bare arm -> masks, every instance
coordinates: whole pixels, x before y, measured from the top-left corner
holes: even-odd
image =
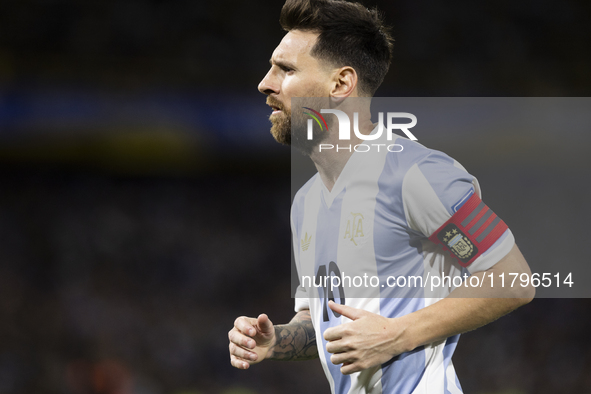
[[[266,357],[267,359],[282,360],[307,360],[317,358],[318,354],[316,343],[316,337],[309,310],[303,310],[296,314],[289,324],[275,326],[275,343],[269,350]]]
[[[333,353],[330,360],[335,364],[342,364],[341,373],[348,374],[381,364],[404,352],[410,351],[419,346],[443,340],[448,337],[475,329],[491,322],[532,300],[536,290],[531,286],[524,288],[520,286],[512,288],[492,287],[485,281],[486,286],[474,288],[457,288],[448,297],[420,310],[398,318],[387,318],[362,310],[330,302],[330,308],[355,321],[325,330],[324,336],[328,343],[326,348],[328,352]],[[492,273],[497,276],[501,273],[530,273],[530,269],[518,248],[514,246],[510,252],[489,270],[474,274],[480,277]]]
[[[297,313],[289,324],[274,326],[266,314],[261,314],[256,319],[243,316],[236,319],[233,328],[228,332],[231,364],[238,369],[247,369],[253,364],[259,363],[265,359],[284,360],[306,360],[318,357],[315,332],[312,323],[309,310],[304,310]]]
[[[490,281],[485,280],[482,287],[460,287],[456,289],[447,297],[427,307],[403,317],[400,319],[406,319],[405,325],[409,327],[409,347],[413,348],[441,340],[451,336],[473,330],[489,323],[531,301],[535,294],[534,286],[522,287],[518,285],[511,287],[500,287],[498,280],[495,287],[490,287]],[[505,273],[505,277],[509,277],[508,273],[526,273],[531,276],[530,268],[516,245],[514,245],[512,250],[502,259],[488,270],[473,274],[481,279],[486,275],[493,274],[495,278],[499,278],[499,274]]]

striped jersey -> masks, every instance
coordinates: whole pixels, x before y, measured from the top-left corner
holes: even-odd
[[[292,204],[291,219],[295,258],[300,284],[296,292],[295,311],[309,309],[316,334],[319,357],[333,393],[453,394],[462,392],[451,360],[459,335],[401,354],[384,364],[349,375],[340,374],[340,365],[332,365],[323,335],[325,330],[351,320],[333,312],[327,305],[329,299],[391,318],[414,312],[445,297],[461,283],[461,277],[490,268],[510,251],[515,240],[507,226],[480,199],[480,190],[477,180],[458,163],[447,155],[398,136],[393,142],[403,147],[401,152],[391,152],[384,148],[367,152],[360,150],[352,154],[330,192],[316,173],[297,193]],[[450,278],[435,286],[431,286],[434,276]]]

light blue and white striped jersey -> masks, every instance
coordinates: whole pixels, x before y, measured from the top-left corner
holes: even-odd
[[[508,253],[514,244],[513,235],[479,199],[480,191],[477,180],[449,156],[398,136],[392,143],[403,145],[403,151],[396,153],[385,150],[353,153],[330,192],[316,173],[296,194],[292,207],[291,218],[295,257],[300,283],[296,294],[295,311],[309,309],[315,329],[319,356],[333,393],[453,394],[462,392],[451,360],[459,335],[398,355],[385,364],[346,376],[341,374],[339,365],[332,365],[323,335],[325,330],[351,320],[334,313],[327,305],[327,299],[334,298],[338,302],[388,317],[398,317],[414,312],[447,296],[454,288],[451,282],[435,288],[417,286],[400,293],[402,287],[390,286],[392,278],[426,277],[443,274],[453,277],[488,269]],[[350,277],[346,285],[332,289],[330,283],[318,287],[321,281],[315,282],[303,278],[319,279],[325,276]],[[463,213],[457,226],[448,231],[449,221]],[[445,249],[435,243],[437,234]]]

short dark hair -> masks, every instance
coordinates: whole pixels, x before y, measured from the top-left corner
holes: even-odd
[[[364,94],[373,95],[382,82],[388,70],[392,56],[393,39],[380,14],[375,8],[370,10],[358,3],[339,0],[287,0],[281,11],[280,18],[280,24],[285,31],[296,30],[316,32],[319,34],[317,42],[311,51],[311,55],[339,67],[350,66],[357,72],[359,79],[359,89]]]

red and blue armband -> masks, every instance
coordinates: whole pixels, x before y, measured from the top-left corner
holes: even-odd
[[[431,241],[442,245],[445,250],[449,251],[452,256],[456,258],[461,266],[466,267],[470,265],[473,261],[490,248],[501,236],[508,228],[506,224],[474,193],[460,208],[454,215],[429,237]]]

